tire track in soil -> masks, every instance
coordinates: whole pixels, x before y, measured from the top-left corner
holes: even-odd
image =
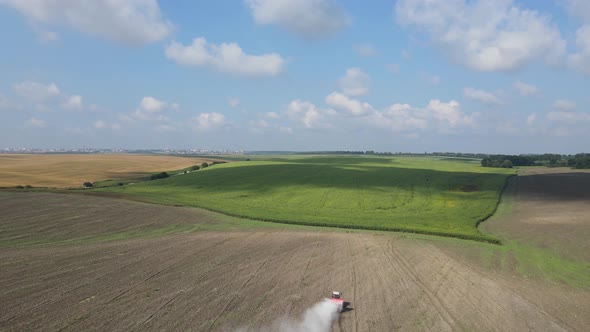
[[[422,279],[404,259],[403,259],[401,254],[395,247],[392,240],[387,240],[387,246],[389,250],[389,256],[396,261],[403,271],[405,275],[411,276],[413,280],[419,287],[422,292],[420,294],[420,298],[423,295],[427,297],[429,301],[434,307],[438,315],[444,322],[451,331],[455,325],[457,327],[456,320],[446,307],[444,305],[441,299],[430,290]]]
[[[554,317],[546,311],[510,289],[506,287],[502,287],[503,291],[507,292],[512,298],[517,299],[536,311],[548,320],[560,328],[565,331],[574,330],[569,324],[558,317]],[[490,278],[486,275],[477,271],[477,268],[469,263],[452,259],[455,263],[468,271],[470,276],[476,275],[484,281],[495,284],[497,282]],[[443,254],[448,256],[450,259],[450,254],[444,249],[434,243],[430,243],[430,247]],[[471,303],[473,308],[481,312],[483,317],[487,317],[487,312],[482,310],[467,297],[467,301]]]
[[[87,282],[86,284],[78,286],[61,293],[59,297],[53,299],[48,299],[37,303],[26,311],[33,311],[38,308],[43,306],[48,305],[54,304],[60,301],[64,296],[74,292],[86,286],[93,284],[97,281],[101,279],[110,275],[118,273],[126,268],[130,266],[138,263],[138,261],[134,261],[121,267],[111,271],[95,279],[91,282]],[[157,251],[150,255],[144,257],[139,261],[151,258],[157,255],[161,255],[161,251]],[[21,301],[12,305],[7,309],[11,309],[24,303],[26,300]],[[19,316],[18,314],[11,318],[18,318]],[[172,248],[176,245],[171,245],[168,249]],[[24,311],[21,315],[26,313]],[[3,320],[1,323],[5,323]]]
[[[217,261],[213,264],[209,263],[210,268],[201,274],[194,280],[194,284],[199,284],[203,281],[206,280],[209,275],[215,271],[222,268],[226,262],[232,260],[243,252],[243,248],[247,247],[258,240],[254,239],[247,243],[241,245],[238,249],[234,250],[231,254],[226,256],[222,260]],[[181,295],[186,296],[190,296],[191,294],[190,289],[189,291],[181,292],[185,294],[177,294],[173,299],[169,301],[158,309],[151,315],[152,317],[156,315],[163,310],[167,306],[179,299]],[[256,233],[252,233],[252,234],[260,235]],[[264,234],[264,236],[268,236],[268,234]],[[235,292],[239,292],[243,288]],[[143,323],[147,323],[147,319],[146,321]]]
[[[140,286],[151,280],[167,270],[174,268],[174,267],[184,263],[192,258],[196,254],[188,254],[188,255],[177,261],[157,271],[142,281],[135,283],[134,285],[103,303],[100,309],[93,311],[92,315],[99,314],[109,308],[110,304]],[[234,256],[243,247],[240,247],[220,261],[204,273],[209,273],[221,264]],[[203,249],[209,249],[221,246],[225,243],[241,236],[238,233],[236,236],[224,238],[218,242]],[[60,331],[64,330],[76,324],[80,323],[90,317],[90,314],[82,319],[77,320],[63,327]],[[163,309],[167,305],[173,302],[178,296],[182,295],[182,291],[176,295],[163,306],[159,309]],[[202,280],[205,276],[201,276],[198,280]],[[247,235],[250,236],[254,235],[256,233],[252,233]],[[152,316],[158,313],[158,309]]]
[[[271,258],[274,257],[277,252],[279,252],[292,237],[292,233],[289,233],[288,238],[276,249],[269,255],[268,255],[264,261],[244,283],[240,286],[238,290],[233,293],[237,293],[244,289],[250,282],[256,276],[257,276]],[[233,301],[235,301],[236,297],[231,297],[229,301],[226,303],[222,309],[216,316],[210,325],[206,330],[211,331],[218,320],[221,316],[227,309]]]
[[[355,295],[357,294],[356,287],[356,271],[354,265],[353,251],[350,245],[350,241],[351,240],[347,239],[347,244],[349,252],[349,259],[351,275],[353,290],[353,303],[356,303],[357,296]],[[357,310],[353,310],[354,316],[354,331],[358,331],[358,323]]]
[[[301,276],[300,281],[298,287],[301,290],[303,286],[304,280],[305,282],[305,277],[308,271],[312,261],[314,257],[316,257],[317,250],[319,246],[320,242],[319,238],[315,243],[315,245],[314,249],[308,259],[307,263]],[[299,302],[301,300],[296,300],[298,301],[291,301],[288,312],[288,316],[290,317],[292,313],[292,309],[293,309],[295,303]]]

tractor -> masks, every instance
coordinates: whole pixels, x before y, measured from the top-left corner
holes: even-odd
[[[335,303],[338,307],[338,311],[342,313],[345,308],[345,306],[346,306],[343,298],[342,297],[342,293],[337,291],[333,291],[329,300],[333,303]]]

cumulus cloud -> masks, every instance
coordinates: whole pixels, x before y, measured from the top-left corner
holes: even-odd
[[[568,57],[569,65],[574,69],[586,75],[590,75],[590,24],[587,24],[578,29],[576,33],[576,45],[578,48],[578,52],[572,54]]]
[[[170,103],[165,101],[159,100],[153,97],[149,96],[144,96],[140,102],[139,106],[131,115],[131,117],[127,117],[127,120],[132,120],[134,119],[146,121],[166,121],[170,119],[161,113],[163,112],[161,111],[168,110],[178,109],[178,104],[174,103]]]
[[[528,126],[530,126],[534,125],[535,122],[537,118],[537,115],[535,114],[531,114],[527,117],[526,122]]]
[[[43,120],[33,117],[31,118],[24,124],[28,127],[34,127],[41,128],[46,126],[46,122]]]
[[[575,102],[568,100],[556,100],[553,105],[553,108],[557,110],[566,111],[575,109],[577,105],[576,104]]]
[[[377,55],[377,51],[372,45],[368,44],[360,44],[356,45],[353,45],[353,49],[360,55],[365,57],[369,57]]]
[[[237,43],[225,43],[219,44],[208,43],[204,37],[194,38],[192,44],[186,46],[180,43],[174,41],[166,47],[165,51],[166,57],[183,66],[197,66],[210,67],[221,72],[238,75],[251,76],[276,76],[283,73],[286,61],[279,54],[273,53],[258,55],[247,55]]]
[[[492,93],[483,90],[473,89],[475,88],[465,87],[464,90],[464,96],[469,99],[481,102],[482,103],[490,105],[497,105],[502,103],[498,97]]]
[[[546,17],[533,10],[522,9],[511,0],[476,0],[472,1],[460,0],[449,1],[445,0],[398,0],[395,8],[397,21],[404,25],[413,26],[426,31],[433,43],[440,47],[445,54],[454,62],[479,71],[509,71],[518,69],[534,59],[543,58],[550,63],[556,63],[565,53],[566,42],[562,39],[559,29]]]
[[[368,122],[375,126],[387,128],[397,132],[400,131],[412,131],[418,129],[423,130],[428,127],[428,120],[426,112],[412,107],[408,104],[393,104],[381,111],[376,111],[368,117]]]
[[[449,102],[443,102],[437,99],[433,99],[435,100],[431,100],[426,108],[432,115],[436,119],[443,123],[450,125],[451,127],[466,126],[470,126],[475,123],[473,114],[471,115],[467,115],[461,110],[461,106],[457,101],[453,100]]]
[[[83,99],[83,97],[79,95],[73,95],[68,98],[64,104],[63,103],[64,108],[73,109],[80,109],[84,108]]]
[[[13,85],[13,90],[20,95],[27,99],[31,101],[35,101],[40,102],[60,95],[60,91],[55,83],[46,84],[35,82],[30,81],[26,81],[21,83],[17,83]]]
[[[566,7],[571,16],[578,17],[588,20],[590,20],[590,1],[586,0],[567,0],[565,1]]]
[[[133,45],[149,43],[161,40],[168,36],[173,29],[172,24],[163,18],[156,0],[113,0],[107,1],[85,0],[0,0],[0,4],[6,5],[15,9],[31,21],[43,25],[63,25],[72,27],[84,33],[116,41],[120,43]]]
[[[370,78],[365,72],[358,68],[348,68],[344,76],[338,80],[338,85],[344,94],[354,97],[365,95],[369,92]]]
[[[248,6],[256,23],[262,25],[276,25],[286,30],[308,39],[316,39],[328,36],[346,27],[350,24],[350,20],[344,10],[332,0],[299,0],[295,1],[289,0],[245,0],[246,5]]]
[[[200,131],[205,131],[210,130],[221,127],[226,123],[226,117],[222,114],[214,112],[209,113],[202,113],[198,116],[192,119],[194,129]]]
[[[330,124],[323,122],[327,114],[332,114],[332,111],[327,109],[321,109],[317,107],[313,104],[307,101],[293,100],[287,107],[285,112],[289,118],[298,122],[306,128],[325,128],[330,127]]]
[[[361,102],[355,99],[350,98],[342,93],[334,92],[329,94],[325,99],[326,104],[334,108],[339,110],[346,111],[348,115],[359,116],[366,115],[373,111],[373,107],[369,104],[365,102]]]
[[[528,96],[535,95],[539,93],[539,89],[536,86],[519,81],[513,83],[513,87],[520,95],[524,96]]]

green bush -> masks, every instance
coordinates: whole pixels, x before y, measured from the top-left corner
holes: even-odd
[[[150,178],[150,180],[154,180],[168,178],[169,176],[169,174],[165,172],[161,172],[161,173],[151,175]]]

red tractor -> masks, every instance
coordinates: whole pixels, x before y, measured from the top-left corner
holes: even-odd
[[[330,301],[338,306],[338,311],[341,312],[343,311],[345,307],[345,303],[343,298],[341,292],[333,291],[330,298]]]

